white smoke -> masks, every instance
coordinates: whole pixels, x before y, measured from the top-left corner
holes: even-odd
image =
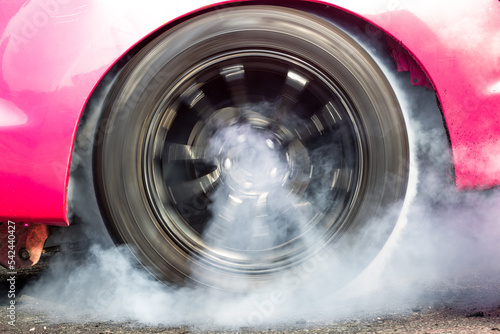
[[[421,87],[411,87],[406,74],[392,79],[394,84],[412,92],[409,96],[399,92],[411,126],[412,149],[418,163],[419,175],[412,174],[410,198],[419,191],[412,203],[406,202],[403,219],[387,246],[367,270],[339,292],[329,285],[328,265],[336,260],[331,253],[319,253],[309,261],[276,278],[276,284],[261,292],[231,293],[200,287],[179,288],[158,282],[136,267],[126,247],[105,248],[94,245],[83,259],[69,259],[57,254],[43,276],[24,290],[23,294],[35,300],[40,311],[47,313],[55,321],[117,321],[169,326],[184,325],[206,327],[227,326],[233,328],[279,324],[305,319],[329,320],[357,317],[360,312],[382,312],[407,310],[417,305],[434,305],[442,300],[444,292],[455,287],[458,278],[465,276],[492,277],[500,272],[500,211],[498,191],[463,193],[456,192],[450,179],[450,156],[447,139],[433,93]],[[211,209],[214,217],[204,234],[213,247],[247,250],[273,247],[287,225],[304,229],[302,217],[288,216],[282,208],[296,203],[297,198],[281,188],[286,161],[273,150],[272,138],[265,138],[254,128],[242,125],[219,131],[212,141],[211,157],[224,156],[244,145],[237,167],[234,160],[219,159],[231,172],[238,173],[238,180],[248,182],[241,192],[221,191],[213,195]],[[281,225],[264,224],[256,210],[260,198],[266,205],[266,216],[278,211]],[[284,202],[268,202],[266,194],[273,193]],[[500,159],[494,154],[491,164],[496,169]],[[94,211],[90,219],[98,219]],[[257,150],[261,155],[252,155]]]
[[[493,275],[500,272],[500,227],[498,223],[500,194],[494,191],[487,193],[458,193],[441,177],[447,173],[433,171],[428,165],[421,169],[419,184],[419,195],[407,213],[407,224],[392,241],[370,268],[343,290],[332,294],[327,279],[318,282],[317,275],[326,271],[325,264],[332,260],[331,255],[323,254],[277,280],[276,286],[263,293],[232,294],[204,288],[182,288],[167,286],[154,280],[141,270],[136,268],[124,247],[105,249],[94,246],[85,259],[75,262],[55,258],[44,276],[22,292],[35,299],[40,311],[47,312],[59,321],[128,321],[154,325],[227,326],[234,328],[278,324],[310,317],[329,320],[355,316],[362,310],[374,310],[384,312],[410,308],[416,305],[432,305],[443,298],[438,291],[447,291],[454,286],[456,278],[465,275]],[[422,122],[417,118],[421,125],[417,137],[420,153],[441,162],[447,154],[445,137],[427,128],[426,119]],[[234,210],[232,219],[247,224],[247,210]],[[236,228],[231,230],[230,242],[239,243],[245,240]],[[428,294],[428,286],[437,286],[433,295]],[[248,238],[245,247],[257,247]],[[247,138],[252,137],[252,130],[245,129]],[[273,242],[264,238],[264,243]],[[214,210],[218,212],[216,200]]]

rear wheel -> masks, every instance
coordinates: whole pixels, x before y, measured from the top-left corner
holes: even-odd
[[[405,123],[401,110],[390,85],[376,64],[363,48],[338,28],[314,16],[293,10],[269,6],[249,6],[198,16],[164,33],[139,52],[121,73],[101,117],[104,135],[96,153],[96,183],[105,219],[118,241],[131,245],[138,259],[158,278],[182,283],[193,282],[224,289],[239,290],[261,285],[306,262],[315,254],[328,252],[336,257],[336,270],[353,261],[361,268],[373,259],[394,228],[407,187],[409,151]]]

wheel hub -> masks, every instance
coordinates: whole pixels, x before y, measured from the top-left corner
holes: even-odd
[[[236,140],[234,141],[227,140],[218,148],[219,152],[216,158],[217,164],[221,171],[222,177],[222,182],[234,192],[244,197],[257,197],[276,188],[284,185],[287,181],[290,171],[291,166],[286,160],[280,143],[275,139],[270,139],[274,136],[268,130],[260,131],[248,126],[239,126],[225,129],[225,135]]]

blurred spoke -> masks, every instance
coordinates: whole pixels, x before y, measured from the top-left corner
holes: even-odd
[[[220,74],[224,79],[227,84],[232,96],[233,101],[236,106],[243,106],[248,102],[247,99],[248,94],[245,79],[245,69],[243,65],[235,65],[223,68],[220,72]]]
[[[198,83],[189,87],[179,98],[191,109],[196,110],[197,114],[200,118],[204,120],[208,119],[215,110],[210,101],[205,94],[201,89],[204,84]]]
[[[218,206],[217,215],[210,220],[209,226],[204,234],[204,241],[214,246],[216,245],[228,247],[232,240],[230,240],[230,232],[234,230],[233,224],[235,223],[238,211],[243,202],[239,199],[230,193],[224,196],[220,194],[216,205]]]
[[[203,193],[208,193],[214,190],[220,181],[220,173],[218,169],[217,170],[196,179],[167,187],[174,203],[179,203],[187,199],[192,198]]]
[[[174,143],[170,143],[168,147],[168,151],[167,160],[168,162],[179,161],[198,161],[206,159],[205,153],[205,149],[200,147],[178,144]]]
[[[294,136],[302,142],[308,142],[313,139],[322,136],[339,128],[344,120],[343,120],[332,102],[328,102],[322,109],[303,121],[294,125],[291,130]]]
[[[341,190],[344,191],[349,192],[353,181],[353,170],[350,168],[346,166],[342,167],[344,168],[338,169],[334,169],[332,173],[332,178],[331,189]]]
[[[294,106],[298,103],[299,99],[309,82],[309,80],[303,76],[291,70],[289,70],[285,81],[282,89],[281,98],[279,104],[276,109],[278,118],[291,112]]]

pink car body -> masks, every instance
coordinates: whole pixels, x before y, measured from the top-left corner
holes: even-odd
[[[80,117],[88,100],[99,81],[118,60],[146,36],[189,15],[212,10],[221,5],[237,5],[237,2],[215,3],[205,0],[124,2],[113,0],[32,0],[28,1],[3,1],[0,13],[0,54],[1,58],[0,79],[0,220],[63,226],[68,224],[67,192],[72,150]],[[392,51],[400,70],[411,71],[413,84],[427,85],[435,90],[444,114],[453,152],[456,186],[461,189],[489,188],[500,184],[500,130],[500,2],[493,0],[482,0],[477,2],[421,1],[414,5],[396,1],[374,1],[369,3],[360,1],[342,1],[320,2],[298,1],[293,3],[293,7],[306,9],[316,5],[327,17],[343,11],[381,29],[384,35],[393,37]],[[407,49],[416,61],[405,59],[402,48]]]

